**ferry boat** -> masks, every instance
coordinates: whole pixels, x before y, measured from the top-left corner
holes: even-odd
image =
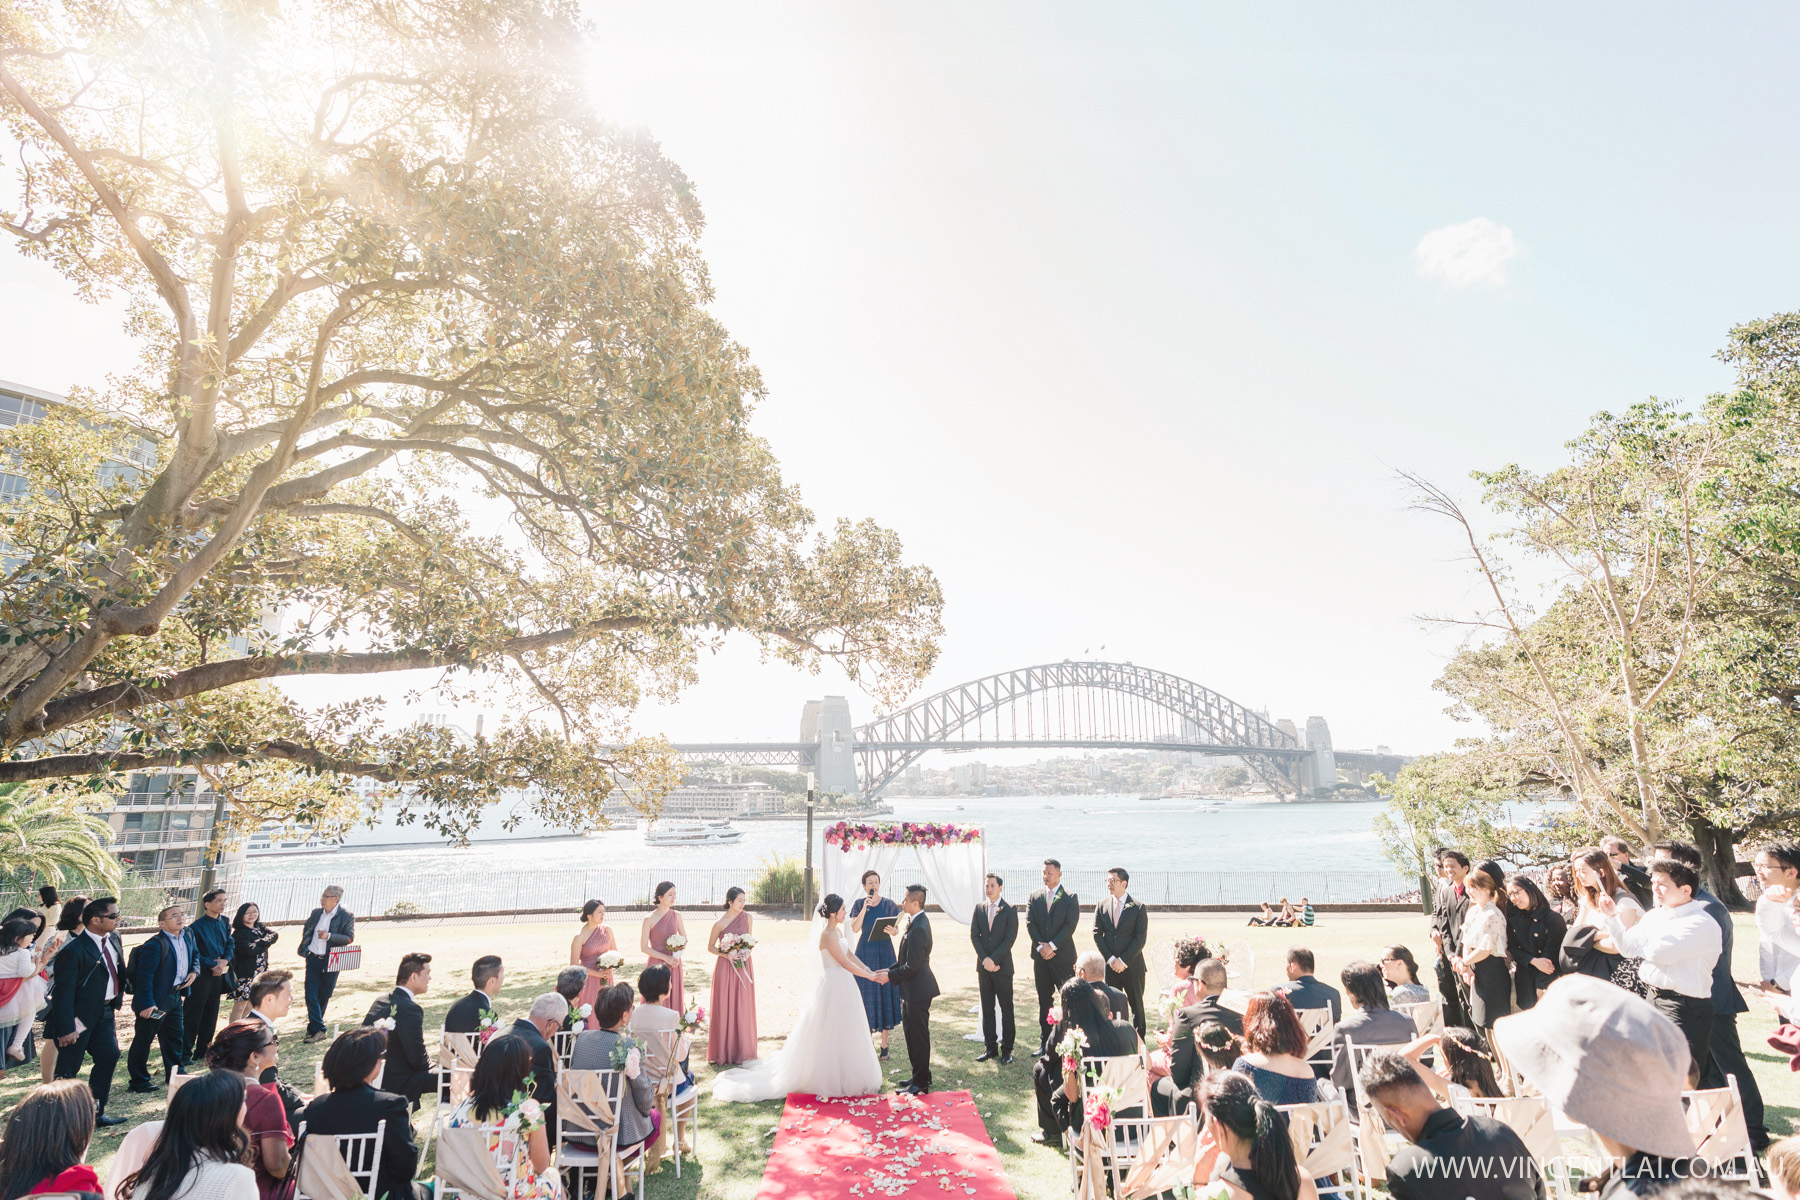
[[[728,820],[722,821],[679,820],[666,822],[659,821],[650,824],[644,840],[648,846],[705,846],[731,844],[740,841],[743,836],[742,831],[733,828]]]

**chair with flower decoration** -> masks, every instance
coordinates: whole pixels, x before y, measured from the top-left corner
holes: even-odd
[[[1113,1129],[1114,1118],[1148,1117],[1150,1110],[1147,1056],[1141,1047],[1136,1054],[1109,1056],[1086,1056],[1081,1060],[1080,1102],[1083,1115],[1082,1128],[1068,1140],[1071,1170],[1078,1196],[1091,1200],[1102,1200],[1106,1192],[1107,1174],[1117,1162],[1127,1166],[1135,1163],[1141,1143],[1138,1131],[1129,1125]],[[1090,1120],[1087,1116],[1104,1099],[1105,1121]]]
[[[625,1075],[615,1070],[563,1069],[557,1076],[555,1160],[558,1169],[574,1176],[573,1195],[604,1195],[609,1189],[615,1198],[624,1194],[625,1180],[635,1173],[637,1200],[643,1200],[650,1145],[648,1141],[620,1149],[618,1142],[618,1123],[615,1116],[624,1097]],[[599,1176],[604,1166],[610,1184],[602,1187]],[[592,1187],[583,1185],[583,1176],[592,1178]]]
[[[1186,1195],[1200,1173],[1203,1157],[1216,1156],[1216,1147],[1202,1145],[1200,1130],[1191,1115],[1164,1117],[1122,1118],[1114,1121],[1115,1139],[1125,1139],[1139,1148],[1133,1162],[1114,1155],[1111,1162],[1113,1200],[1158,1200]]]
[[[1320,1197],[1334,1197],[1338,1200],[1357,1200],[1361,1193],[1358,1178],[1354,1132],[1347,1106],[1341,1098],[1332,1101],[1276,1106],[1286,1119],[1287,1129],[1301,1177],[1314,1179]]]
[[[680,1179],[682,1168],[682,1137],[684,1130],[697,1143],[699,1104],[699,1090],[681,1066],[691,1052],[692,1036],[676,1030],[645,1030],[642,1035],[646,1041],[644,1068],[656,1089],[658,1100],[664,1110],[676,1175]]]

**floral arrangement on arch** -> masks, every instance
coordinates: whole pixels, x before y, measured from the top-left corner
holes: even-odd
[[[846,854],[853,848],[865,848],[872,845],[935,847],[973,842],[982,838],[979,827],[929,823],[891,822],[868,824],[840,821],[826,829],[824,837],[826,846],[836,846]]]

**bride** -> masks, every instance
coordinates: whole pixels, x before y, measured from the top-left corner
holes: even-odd
[[[817,910],[824,923],[816,940],[821,970],[782,1049],[774,1055],[720,1075],[714,1083],[713,1097],[727,1101],[761,1101],[798,1093],[830,1098],[879,1094],[884,1076],[867,1031],[867,1020],[855,976],[880,982],[886,973],[872,972],[846,950],[841,933],[846,911],[841,896],[828,894]]]

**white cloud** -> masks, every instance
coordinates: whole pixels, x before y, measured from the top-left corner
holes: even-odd
[[[1512,230],[1485,217],[1478,218],[1432,231],[1421,238],[1414,252],[1416,268],[1421,277],[1440,282],[1446,289],[1474,287],[1500,288],[1507,283],[1507,264],[1523,251]]]

